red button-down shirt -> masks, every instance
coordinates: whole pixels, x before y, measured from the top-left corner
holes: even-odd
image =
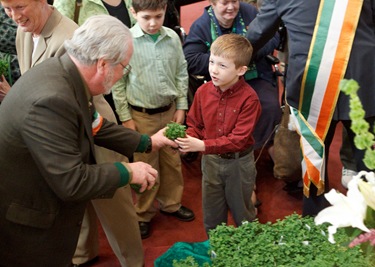
[[[207,154],[221,154],[242,151],[253,145],[254,141],[252,134],[261,113],[261,106],[257,94],[245,81],[241,76],[238,82],[224,92],[215,87],[211,81],[201,86],[195,94],[193,103],[187,115],[188,135],[204,140],[206,150],[202,153]]]

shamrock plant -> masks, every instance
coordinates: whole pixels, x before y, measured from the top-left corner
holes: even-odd
[[[269,222],[261,225],[258,221],[252,222],[246,222],[238,227],[223,225],[218,226],[209,232],[209,238],[211,250],[212,263],[211,266],[218,267],[233,267],[237,266],[266,267],[272,266],[289,267],[334,267],[355,266],[368,267],[373,266],[373,262],[374,258],[366,257],[363,253],[361,247],[348,247],[347,245],[350,239],[343,229],[338,229],[335,236],[336,242],[333,244],[328,241],[326,235],[328,224],[316,225],[313,218],[309,217],[302,217],[296,213],[286,217],[282,220],[278,220],[274,223]],[[175,261],[173,267],[199,266],[190,258],[185,260]]]
[[[167,124],[167,128],[164,134],[165,134],[166,137],[172,140],[174,140],[180,137],[182,137],[180,138],[186,137],[186,126],[174,122],[170,122],[172,123]]]

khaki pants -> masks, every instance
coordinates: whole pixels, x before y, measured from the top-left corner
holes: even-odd
[[[132,200],[130,187],[118,188],[112,199],[102,199],[92,200],[85,213],[77,246],[73,259],[73,263],[78,264],[84,263],[98,255],[99,242],[98,237],[97,219],[98,217],[109,243],[114,253],[118,259],[122,267],[140,267],[144,265],[144,259],[142,243],[140,236],[139,228],[137,218]]]
[[[132,198],[130,186],[118,188],[112,199],[100,199],[92,200],[85,213],[75,254],[72,261],[76,264],[81,264],[88,261],[98,255],[98,238],[97,219],[98,217],[111,247],[122,267],[142,267],[144,264],[144,257],[141,237],[139,229],[138,222]],[[127,158],[119,154],[101,147],[95,146],[95,155],[97,163],[128,161]],[[105,118],[113,122],[117,122],[112,110],[102,95],[94,97],[94,104],[98,112]]]
[[[169,147],[165,147],[156,152],[152,152],[148,154],[144,153],[135,153],[134,158],[135,161],[142,161],[148,163],[156,169],[159,174],[153,189],[137,195],[137,201],[135,206],[139,221],[144,221],[149,222],[155,215],[157,211],[154,205],[155,200],[158,201],[161,210],[168,212],[175,212],[180,208],[183,189],[183,179],[181,167],[181,160],[178,152],[174,151]],[[132,117],[135,123],[138,132],[151,135],[163,128],[172,121],[175,110],[175,105],[172,105],[171,109],[165,112],[152,115],[132,110]]]

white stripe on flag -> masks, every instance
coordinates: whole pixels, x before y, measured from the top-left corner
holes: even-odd
[[[330,23],[330,27],[327,35],[327,39],[324,48],[321,61],[317,75],[314,91],[311,103],[315,105],[310,111],[309,116],[307,119],[312,128],[316,130],[317,123],[324,97],[328,82],[330,77],[327,73],[331,73],[336,54],[338,44],[341,33],[341,31],[345,16],[345,11],[348,4],[348,0],[341,0],[335,2],[335,6],[333,11],[332,18],[338,23]]]

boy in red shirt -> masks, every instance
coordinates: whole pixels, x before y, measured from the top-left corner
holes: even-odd
[[[215,40],[211,47],[211,53],[209,63],[209,70],[212,80],[201,86],[196,92],[193,103],[187,116],[187,137],[177,139],[181,152],[202,151],[202,191],[204,226],[207,232],[222,223],[227,223],[229,208],[238,227],[243,221],[253,221],[256,216],[255,209],[251,201],[251,196],[255,185],[256,173],[253,151],[254,140],[252,135],[254,128],[261,113],[261,106],[256,93],[245,81],[243,77],[252,56],[252,46],[244,36],[234,34],[225,34]]]

